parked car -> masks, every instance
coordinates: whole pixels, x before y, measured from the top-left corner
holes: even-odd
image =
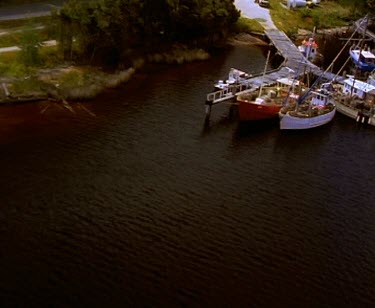
[[[259,5],[263,7],[269,7],[269,0],[259,0]]]

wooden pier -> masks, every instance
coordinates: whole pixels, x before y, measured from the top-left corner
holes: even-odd
[[[367,26],[369,22],[374,22],[375,24],[375,16],[367,16],[358,20],[354,23],[354,30],[363,35],[368,37],[370,39],[375,42],[375,33],[371,32],[368,28],[367,30]]]
[[[319,76],[324,80],[329,81],[335,78],[340,81],[343,77],[336,77],[336,75],[332,73],[324,72],[318,67],[305,58],[294,43],[289,39],[285,33],[276,29],[271,29],[264,32],[271,45],[272,45],[276,48],[278,52],[284,59],[284,61],[278,69],[272,70],[265,73],[258,74],[244,80],[239,84],[229,85],[228,88],[207,94],[206,101],[206,121],[208,121],[211,113],[211,107],[219,103],[234,101],[237,96],[260,88],[260,86],[271,86],[276,84],[278,79],[283,78],[292,77],[290,76],[298,77],[302,75],[304,71]]]

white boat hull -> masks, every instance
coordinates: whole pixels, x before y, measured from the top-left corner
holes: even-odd
[[[311,117],[305,117],[307,118],[291,116],[289,112],[280,118],[280,129],[307,129],[316,127],[321,126],[331,121],[335,115],[336,109],[335,107],[331,112],[322,115]]]
[[[339,102],[336,102],[337,111],[342,114],[351,118],[357,121],[358,122],[369,124],[373,126],[375,126],[375,115],[373,115],[370,117],[364,117],[360,115],[359,110],[349,107]]]

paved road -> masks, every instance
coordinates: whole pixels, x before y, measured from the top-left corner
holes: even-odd
[[[27,17],[36,17],[45,16],[49,15],[54,8],[59,7],[63,4],[64,0],[48,0],[43,3],[35,3],[19,5],[8,6],[0,7],[0,21],[5,20],[10,20],[19,19]]]
[[[253,19],[257,19],[263,26],[266,30],[272,29],[276,29],[276,27],[273,22],[270,15],[269,10],[266,8],[260,7],[258,3],[255,3],[255,0],[235,0],[235,4],[237,8],[241,11],[241,15],[245,17]]]

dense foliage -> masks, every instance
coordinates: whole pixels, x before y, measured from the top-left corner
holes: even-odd
[[[120,63],[131,52],[143,50],[156,50],[175,43],[194,44],[211,44],[225,37],[240,16],[234,5],[234,0],[105,0],[85,1],[71,0],[66,3],[58,15],[56,15],[59,24],[60,34],[60,41],[65,57],[72,55],[72,50],[82,60],[101,62],[104,58],[114,63]]]

